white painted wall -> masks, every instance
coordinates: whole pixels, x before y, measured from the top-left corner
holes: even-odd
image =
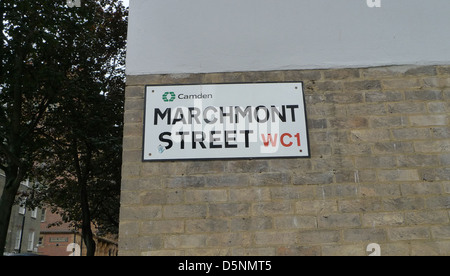
[[[131,0],[127,60],[127,75],[174,73],[192,73],[297,69],[305,69],[372,66],[398,64],[450,64],[450,0],[381,0],[381,8],[369,8],[366,0]]]

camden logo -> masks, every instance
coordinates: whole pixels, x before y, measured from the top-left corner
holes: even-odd
[[[166,102],[173,102],[175,100],[176,96],[174,92],[165,92],[162,97],[163,101]]]

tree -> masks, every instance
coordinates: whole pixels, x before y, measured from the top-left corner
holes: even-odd
[[[45,28],[41,26],[54,26],[49,21],[48,17],[39,18],[41,14],[48,14],[49,5],[37,5],[28,1],[17,1],[5,0],[0,3],[0,11],[2,15],[2,39],[0,93],[0,167],[6,174],[6,183],[0,201],[0,254],[3,254],[11,210],[21,181],[25,178],[33,165],[35,151],[44,142],[36,134],[36,130],[40,125],[48,107],[55,102],[57,91],[64,86],[64,64],[59,63],[67,50],[62,47],[54,34],[56,30],[52,28]]]
[[[42,162],[35,172],[40,178],[41,186],[35,197],[52,206],[62,214],[65,222],[71,222],[77,228],[82,229],[82,235],[87,247],[88,255],[93,255],[96,250],[90,223],[95,222],[105,233],[116,233],[118,228],[119,201],[121,172],[122,116],[123,112],[117,102],[122,102],[123,89],[116,90],[118,101],[110,91],[106,96],[100,93],[100,87],[95,88],[91,78],[81,73],[78,89],[60,101],[53,111],[53,116],[48,116],[45,122],[45,135],[54,142],[52,146],[41,150],[38,159]]]
[[[37,192],[36,197],[47,204],[52,206],[62,214],[65,222],[72,222],[74,227],[82,230],[82,236],[85,241],[88,255],[93,255],[96,250],[90,223],[95,222],[104,233],[116,233],[118,228],[121,155],[121,131],[122,127],[119,123],[119,117],[114,123],[114,114],[123,114],[120,112],[114,113],[114,101],[107,96],[96,94],[94,89],[90,90],[80,91],[60,103],[54,111],[56,116],[46,121],[46,135],[54,141],[54,146],[42,149],[40,158],[42,165],[34,171],[40,176],[41,187]],[[57,117],[60,113],[67,113],[63,116]]]
[[[68,7],[65,1],[44,0],[40,1],[16,0],[1,0],[0,7],[2,30],[2,44],[0,70],[0,168],[6,173],[6,184],[0,199],[0,256],[3,254],[11,210],[21,181],[29,177],[38,177],[42,183],[46,184],[45,176],[59,180],[58,185],[72,189],[78,196],[72,193],[67,196],[78,200],[72,207],[80,206],[83,235],[90,253],[95,252],[95,244],[91,247],[92,234],[86,226],[92,218],[89,197],[85,192],[96,192],[88,186],[96,184],[96,189],[116,191],[120,184],[117,166],[120,161],[119,142],[122,126],[121,119],[124,87],[123,60],[126,37],[126,11],[119,1],[107,0],[82,0],[82,7]],[[98,222],[103,223],[108,215],[113,221],[115,217],[98,211]],[[73,165],[62,167],[63,162],[69,161],[68,154],[72,157]],[[56,177],[49,172],[61,173]],[[107,162],[112,157],[115,163]],[[54,183],[48,181],[49,188]],[[74,219],[79,217],[71,215]]]

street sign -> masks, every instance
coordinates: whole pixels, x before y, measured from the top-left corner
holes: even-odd
[[[150,161],[202,159],[267,158],[310,157],[303,87],[301,82],[283,83],[218,84],[204,85],[146,86],[145,111],[144,146],[143,161]]]

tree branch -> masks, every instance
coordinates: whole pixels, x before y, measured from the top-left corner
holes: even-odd
[[[42,118],[48,107],[50,103],[50,101],[45,97],[44,97],[39,106],[39,111],[35,114],[34,119],[29,125],[28,123],[28,130],[22,135],[22,139],[24,139],[33,131],[34,131]]]

